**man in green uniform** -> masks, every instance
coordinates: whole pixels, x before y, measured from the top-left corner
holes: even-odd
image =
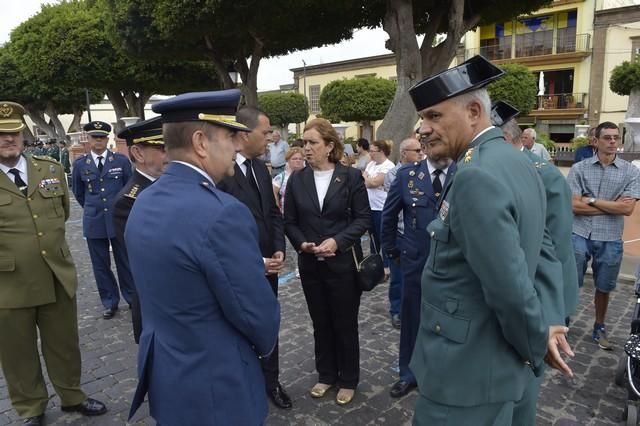
[[[27,158],[22,154],[24,147],[22,134],[24,107],[12,102],[0,102],[0,362],[12,404],[27,426],[40,426],[49,400],[41,368],[37,344],[39,333],[42,354],[46,363],[50,380],[59,397],[62,410],[79,412],[85,415],[99,415],[106,412],[106,407],[100,402],[90,398],[80,389],[81,363],[78,336],[76,296],[77,280],[75,267],[65,237],[65,222],[69,215],[69,193],[61,165],[48,157],[34,156]]]
[[[544,361],[571,374],[558,352],[559,338],[569,330],[563,326],[548,326],[544,317],[542,304],[534,288],[534,281],[545,228],[546,201],[543,186],[532,163],[505,143],[501,131],[490,124],[491,103],[484,86],[504,73],[482,57],[476,56],[463,64],[420,82],[409,91],[421,119],[420,133],[432,147],[457,160],[458,171],[443,193],[437,217],[427,228],[432,240],[430,254],[423,271],[421,325],[410,366],[416,377],[420,393],[413,422],[418,425],[506,425],[535,422],[522,417],[517,407],[534,377],[541,374]],[[570,353],[568,346],[560,345],[561,349]]]

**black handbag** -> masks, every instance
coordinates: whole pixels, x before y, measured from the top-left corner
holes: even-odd
[[[369,236],[373,244],[374,252],[365,257],[359,263],[355,254],[355,250],[352,246],[352,252],[356,268],[356,276],[357,282],[361,290],[366,291],[371,291],[381,282],[384,276],[384,266],[382,257],[375,246],[375,242],[370,234]]]

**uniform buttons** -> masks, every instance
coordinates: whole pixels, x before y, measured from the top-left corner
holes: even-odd
[[[103,182],[103,179],[101,177],[100,182]]]
[[[38,217],[37,213],[36,215],[35,213],[33,216],[34,219],[37,219]]]
[[[29,201],[33,201],[34,200],[30,197],[26,199]]]
[[[108,208],[104,208],[105,213],[107,210],[108,212]]]
[[[103,198],[102,201],[105,202],[108,200],[105,198]]]
[[[37,235],[41,237],[41,236],[45,235],[41,232],[38,232]]]
[[[430,235],[432,238],[435,236],[435,231],[432,231]]]
[[[105,188],[101,188],[101,191],[104,192],[105,190]]]
[[[417,205],[414,203],[412,203],[412,207],[415,207]]]
[[[441,328],[440,324],[437,323],[435,326],[435,332],[439,334],[441,330]]]
[[[46,250],[42,250],[41,253],[44,257],[47,253]]]

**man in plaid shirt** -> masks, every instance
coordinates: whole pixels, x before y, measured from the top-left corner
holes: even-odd
[[[597,151],[596,155],[573,165],[568,176],[568,181],[573,193],[572,205],[574,214],[573,241],[578,271],[579,286],[582,286],[587,264],[591,259],[595,289],[595,320],[592,337],[602,349],[611,350],[612,346],[606,337],[605,319],[610,293],[615,287],[622,260],[623,250],[622,236],[624,224],[624,216],[630,216],[640,195],[640,171],[634,166],[618,157],[616,153],[620,138],[618,126],[611,122],[603,122],[596,129],[595,135]]]

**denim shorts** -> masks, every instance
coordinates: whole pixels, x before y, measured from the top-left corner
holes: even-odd
[[[587,239],[572,233],[572,238],[577,267],[579,287],[582,287],[587,265],[590,260],[593,273],[595,287],[600,291],[604,293],[608,293],[615,289],[618,275],[620,271],[623,254],[623,243],[621,240],[613,241],[599,241]]]

